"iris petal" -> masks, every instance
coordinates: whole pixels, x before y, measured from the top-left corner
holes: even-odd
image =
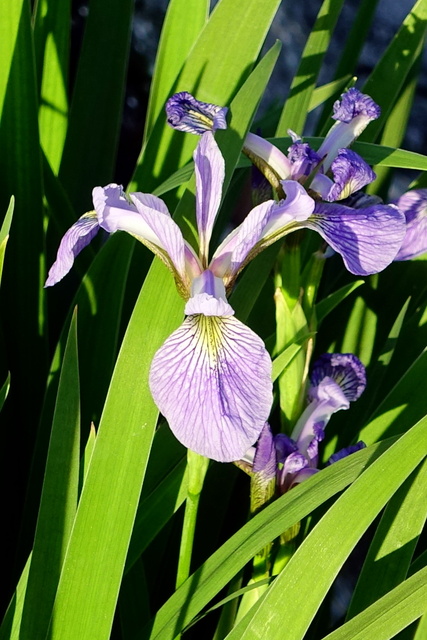
[[[70,270],[76,257],[84,247],[88,245],[99,230],[99,223],[95,212],[91,212],[84,215],[66,232],[61,241],[57,254],[56,260],[50,269],[45,285],[45,287],[53,286],[61,280]]]
[[[195,315],[186,318],[184,322],[165,342],[154,357],[150,373],[150,387],[154,399],[178,440],[190,449],[204,456],[223,462],[228,462],[241,459],[249,447],[255,442],[264,426],[270,410],[272,400],[271,361],[262,341],[253,331],[233,317],[220,318]]]
[[[331,204],[317,203],[312,217],[302,224],[318,232],[334,250],[341,254],[347,269],[353,274],[364,275],[380,272],[393,261],[401,245],[405,231],[404,216],[395,206],[377,205],[355,210],[349,207],[337,204]]]
[[[401,247],[396,257],[396,260],[408,260],[414,258],[427,252],[427,189],[411,190],[404,194],[396,203],[399,209],[404,213],[406,220],[406,234]]]

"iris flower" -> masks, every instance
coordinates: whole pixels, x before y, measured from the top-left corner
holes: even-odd
[[[341,254],[346,268],[355,275],[367,275],[381,271],[392,262],[399,250],[405,233],[405,221],[403,213],[395,206],[377,203],[364,207],[354,208],[345,204],[345,199],[375,179],[375,174],[363,159],[347,147],[364,129],[369,123],[380,115],[380,109],[371,98],[353,87],[343,95],[341,100],[334,103],[334,123],[317,152],[290,130],[293,141],[287,155],[262,137],[249,132],[244,143],[244,151],[256,166],[261,169],[279,194],[282,190],[284,182],[295,181],[304,186],[316,202],[313,214],[300,225],[317,231],[333,250]],[[169,124],[179,130],[199,134],[205,131],[210,119],[212,128],[217,128],[215,117],[220,107],[198,102],[194,97],[190,103],[187,93],[179,93],[171,97],[166,106]],[[195,102],[203,114],[200,123],[195,115]],[[224,125],[225,113],[222,113],[221,129]]]
[[[290,437],[284,434],[273,436],[267,422],[264,428],[256,448],[252,448],[246,453],[245,462],[252,462],[252,471],[262,474],[262,481],[266,482],[275,477],[279,493],[283,493],[318,472],[318,443],[324,439],[326,426],[331,416],[339,410],[348,409],[351,402],[358,399],[366,386],[366,378],[364,366],[354,354],[325,354],[313,365],[308,396],[309,403],[297,423]],[[364,447],[363,441],[338,451],[328,460],[329,464],[338,460]]]
[[[199,238],[198,252],[186,241],[162,200],[150,194],[131,193],[128,197],[116,183],[93,189],[94,211],[84,215],[67,231],[61,242],[56,260],[49,272],[46,286],[54,285],[70,270],[75,257],[91,240],[101,227],[108,232],[125,231],[137,238],[158,256],[173,273],[179,292],[186,301],[184,322],[165,342],[156,353],[151,366],[149,383],[154,400],[176,436],[185,446],[202,455],[223,462],[238,460],[257,439],[269,414],[272,401],[271,360],[261,339],[250,329],[234,317],[234,311],[227,300],[236,278],[245,265],[265,247],[296,228],[311,216],[315,203],[301,185],[294,181],[286,181],[282,184],[287,199],[278,203],[272,200],[260,204],[251,211],[241,225],[228,235],[209,259],[210,238],[221,201],[224,176],[224,160],[211,131],[206,131],[202,136],[194,154],[196,182],[196,216]]]

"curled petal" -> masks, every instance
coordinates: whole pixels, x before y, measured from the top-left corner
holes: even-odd
[[[268,417],[272,400],[271,361],[262,341],[256,334],[234,317],[219,318],[197,315],[186,318],[184,322],[166,341],[153,358],[150,374],[150,386],[153,397],[159,409],[168,421],[171,429],[179,441],[192,450],[207,457],[224,462],[239,460],[256,440],[261,432]]]
[[[188,315],[202,314],[206,316],[216,316],[221,317],[234,315],[234,311],[227,301],[225,288],[222,279],[214,276],[210,270],[205,270],[202,274],[193,280],[191,290],[191,297],[188,301],[185,308],[185,314]]]
[[[225,172],[225,165],[223,157],[216,142],[211,132],[206,132],[201,138],[194,154],[196,185],[196,214],[199,237],[200,255],[206,268],[208,259],[209,244],[215,219],[220,205]]]
[[[336,252],[340,253],[343,258],[346,267],[351,273],[359,275],[367,275],[381,271],[393,261],[401,245],[405,231],[404,216],[394,205],[379,205],[358,209],[354,209],[342,205],[317,203],[312,217],[305,221],[302,225],[317,231]]]
[[[340,387],[346,398],[350,401],[354,401],[358,399],[363,392],[366,386],[366,373],[365,368],[361,361],[352,353],[324,353],[314,364],[310,378],[311,386],[309,393],[310,399],[317,399],[317,389],[323,379],[327,377],[332,378]]]
[[[427,252],[427,189],[411,190],[401,196],[396,203],[400,211],[404,213],[406,220],[406,233],[401,247],[395,259],[398,260],[408,260],[414,258]]]
[[[353,87],[340,96],[343,99],[335,101],[333,108],[334,112],[333,119],[346,123],[350,122],[356,117],[363,116],[370,121],[377,119],[380,115],[381,111],[379,107],[369,95],[363,94],[357,89]]]
[[[181,92],[173,95],[167,102],[166,105],[167,123],[174,129],[195,134],[202,134],[207,131],[213,131],[227,128],[226,117],[228,108],[215,105],[210,103],[206,103],[199,101],[187,92]]]
[[[260,136],[252,133],[248,133],[244,143],[243,150],[253,163],[260,168],[265,165],[271,169],[277,178],[282,180],[290,178],[292,174],[292,166],[290,160],[275,146]],[[258,161],[261,160],[261,167]]]
[[[375,173],[371,168],[358,154],[351,150],[347,149],[341,149],[332,163],[331,168],[333,175],[334,184],[328,193],[322,196],[326,201],[331,202],[344,199],[373,181],[376,177]]]
[[[61,241],[57,254],[56,260],[49,271],[48,277],[44,286],[47,287],[52,286],[59,282],[70,270],[76,257],[84,247],[88,245],[99,230],[99,223],[95,212],[93,211],[84,215],[66,232]]]
[[[308,143],[304,143],[297,139],[289,148],[288,153],[288,157],[292,166],[292,177],[296,180],[304,176],[308,176],[316,167],[321,162],[321,156],[310,147]]]
[[[183,296],[188,296],[189,285],[186,270],[184,239],[179,228],[172,219],[165,204],[158,198],[149,194],[137,193],[130,194],[130,202],[126,197],[121,186],[114,184],[109,184],[105,188],[97,187],[93,190],[93,199],[100,225],[109,232],[124,231],[134,236],[144,244],[162,260],[174,274],[179,289]]]

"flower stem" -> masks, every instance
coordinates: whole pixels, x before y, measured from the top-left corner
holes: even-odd
[[[190,571],[195,529],[199,502],[204,480],[209,463],[208,459],[188,449],[187,456],[188,470],[189,476],[188,487],[184,518],[178,563],[176,583],[176,589],[189,577]]]

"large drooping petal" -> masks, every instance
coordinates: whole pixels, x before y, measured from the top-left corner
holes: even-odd
[[[203,134],[194,153],[196,184],[196,215],[199,237],[200,257],[205,268],[208,262],[209,243],[214,223],[220,205],[225,172],[225,165],[224,160],[212,133],[208,131]]]
[[[404,215],[394,205],[375,205],[365,208],[355,209],[337,204],[316,203],[313,215],[306,221],[300,224],[318,232],[335,251],[340,253],[347,269],[354,274],[361,275],[367,275],[381,271],[393,261],[401,245],[405,231]]]
[[[103,188],[97,186],[93,191],[93,200],[96,210],[100,226],[111,233],[120,230],[132,234],[163,260],[174,274],[181,293],[189,296],[189,281],[186,271],[184,239],[178,226],[172,219],[166,206],[159,198],[150,194],[136,193],[130,194],[130,203],[126,197],[120,185],[110,184]]]
[[[177,439],[190,449],[202,455],[223,462],[228,462],[241,459],[261,433],[270,411],[272,400],[271,361],[262,341],[253,331],[233,317],[206,317],[201,314],[187,317],[184,322],[166,341],[153,358],[150,374],[150,388],[154,399],[160,411],[164,415]]]
[[[396,260],[409,260],[427,252],[427,189],[410,190],[402,195],[396,203],[399,209],[404,213],[406,220],[406,233],[401,247],[395,259]]]
[[[195,134],[202,134],[207,131],[213,131],[227,128],[226,117],[228,111],[228,107],[222,107],[209,103],[202,102],[193,97],[189,92],[180,92],[175,94],[167,101],[166,106],[167,122],[174,129]]]
[[[281,182],[287,198],[278,203],[268,201],[254,208],[246,217],[242,224],[226,237],[215,253],[210,264],[210,268],[216,275],[224,278],[226,283],[233,280],[246,263],[265,248],[308,219],[314,210],[315,202],[297,181],[290,180]]]
[[[85,214],[66,232],[61,241],[57,254],[56,260],[50,269],[45,285],[45,287],[53,286],[61,280],[70,270],[76,257],[84,247],[88,245],[99,230],[99,224],[95,211]]]

